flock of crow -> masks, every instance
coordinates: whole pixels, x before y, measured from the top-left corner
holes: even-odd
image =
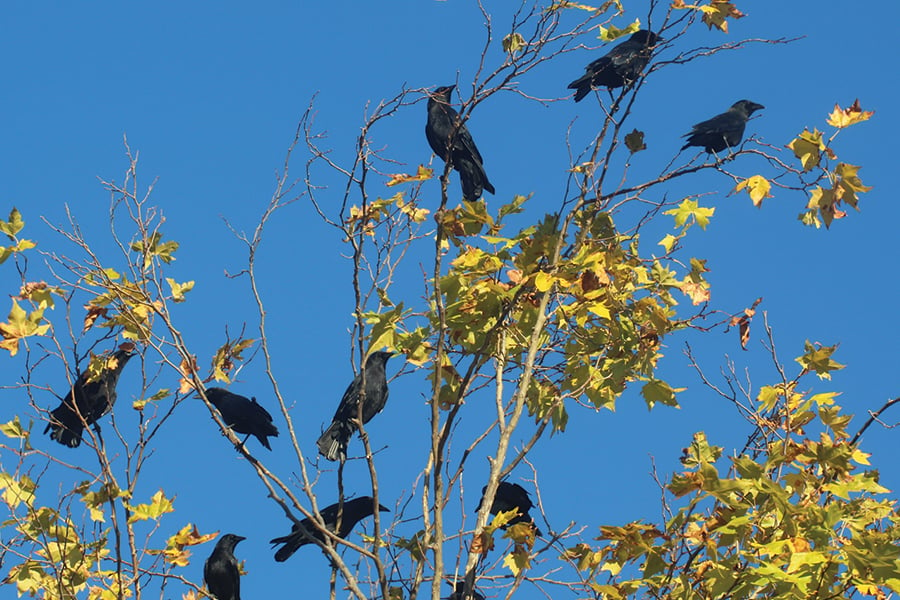
[[[98,374],[82,373],[60,405],[52,411],[45,431],[54,441],[71,448],[80,446],[85,426],[93,426],[99,435],[98,420],[112,409],[116,399],[116,386],[123,368],[135,353],[133,344],[123,344],[119,349],[106,355],[105,368]],[[476,201],[486,191],[495,193],[483,166],[484,161],[460,116],[450,105],[450,96],[455,86],[438,87],[430,94],[427,109],[426,137],[434,153],[459,172],[463,198]],[[395,353],[376,351],[367,356],[364,368],[353,380],[344,393],[330,425],[317,441],[318,452],[329,461],[346,461],[349,440],[362,423],[367,423],[384,408],[388,395],[386,363]],[[575,91],[575,102],[581,101],[595,87],[617,88],[632,85],[645,69],[655,46],[664,40],[655,33],[642,29],[585,68],[585,74],[567,86]],[[219,411],[225,424],[235,432],[246,436],[241,445],[252,435],[267,449],[272,450],[268,438],[279,436],[269,412],[256,401],[220,388],[204,389],[205,398]],[[694,126],[683,149],[692,146],[702,147],[709,154],[739,145],[750,114],[764,107],[748,100],[740,100],[726,112]],[[240,579],[238,563],[234,555],[235,546],[246,538],[227,533],[221,537],[204,567],[204,579],[208,589],[219,600],[240,600]],[[329,505],[320,511],[323,527],[339,538],[347,537],[359,521],[374,514],[376,504],[371,496],[362,496]],[[500,482],[490,513],[516,511],[516,516],[507,524],[534,523],[529,513],[533,505],[527,491],[520,484]],[[281,545],[275,554],[275,561],[285,561],[302,546],[314,542],[325,543],[325,536],[317,524],[307,518],[294,523],[290,534],[270,540],[274,546]],[[452,597],[462,596],[459,582]],[[378,504],[378,511],[390,510]],[[484,600],[476,591],[475,597]]]
[[[450,96],[455,86],[444,86],[436,89],[429,95],[426,137],[434,153],[458,171],[464,199],[474,201],[481,197],[485,190],[493,194],[495,190],[486,173],[483,160],[472,137],[456,110],[450,106]],[[630,86],[636,82],[648,64],[655,46],[666,40],[647,30],[640,30],[631,35],[629,39],[615,46],[605,55],[587,65],[584,75],[569,84],[567,88],[575,90],[574,101],[579,102],[598,86],[612,89]],[[687,142],[680,150],[693,146],[702,148],[710,154],[737,147],[742,139],[746,124],[752,114],[765,107],[749,100],[740,100],[732,105],[727,111],[697,124],[685,135]]]
[[[123,369],[135,352],[132,344],[123,344],[121,348],[104,356],[104,368],[94,376],[87,370],[82,373],[60,405],[51,412],[49,422],[43,433],[50,433],[50,438],[72,449],[80,446],[85,426],[93,426],[99,436],[99,419],[111,410],[116,400],[116,387]],[[344,393],[331,424],[321,436],[317,443],[320,454],[330,461],[345,461],[347,446],[360,421],[365,424],[383,409],[389,396],[385,366],[394,353],[377,351],[367,357],[364,370],[357,374]],[[278,437],[278,431],[269,412],[253,398],[249,399],[221,388],[212,387],[204,390],[205,396],[218,411],[224,423],[235,432],[246,436],[241,445],[252,435],[266,448],[272,450],[268,437]],[[240,579],[238,562],[234,554],[235,547],[244,537],[229,533],[222,536],[204,566],[204,580],[210,592],[219,600],[240,600]],[[371,496],[362,496],[329,505],[319,511],[325,529],[341,538],[345,538],[361,520],[374,514],[375,502]],[[500,482],[490,513],[513,511],[517,513],[504,527],[518,523],[534,523],[529,513],[533,505],[526,489],[516,483]],[[325,543],[325,535],[312,519],[306,518],[294,523],[290,534],[272,539],[273,546],[281,546],[274,555],[276,561],[284,562],[302,546],[315,542]],[[387,507],[377,504],[378,511],[389,511]],[[482,499],[487,487],[482,490]]]

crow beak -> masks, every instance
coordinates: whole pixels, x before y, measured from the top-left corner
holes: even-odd
[[[379,504],[379,511],[382,512],[390,512],[390,509],[387,508],[382,505]]]
[[[236,544],[240,542],[245,540],[246,538],[242,536],[235,536],[236,541],[235,542]]]

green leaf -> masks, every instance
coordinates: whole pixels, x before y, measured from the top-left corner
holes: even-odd
[[[627,134],[624,139],[626,146],[632,154],[646,149],[647,147],[644,141],[644,132],[634,129],[631,133]]]
[[[12,208],[9,217],[7,221],[0,220],[0,232],[5,233],[12,241],[24,226],[24,222],[22,219],[21,214],[16,208]]]
[[[649,408],[653,408],[655,404],[660,403],[677,408],[678,404],[674,394],[685,390],[687,388],[672,388],[669,384],[664,381],[656,379],[650,379],[642,388],[642,395]]]

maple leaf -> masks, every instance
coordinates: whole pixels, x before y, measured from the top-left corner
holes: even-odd
[[[18,351],[18,343],[21,338],[44,335],[51,326],[47,323],[41,324],[44,320],[43,309],[35,310],[29,314],[13,300],[13,305],[8,317],[8,321],[0,324],[0,334],[4,338],[0,343],[0,347],[9,351],[11,356],[15,356]]]
[[[389,187],[395,186],[406,182],[423,181],[430,179],[433,175],[433,169],[419,165],[416,174],[394,174],[390,175],[390,179],[385,185]]]
[[[627,134],[624,139],[626,146],[632,154],[648,148],[644,142],[644,132],[634,129],[631,133]]]
[[[755,175],[743,181],[742,181],[734,188],[733,193],[746,189],[753,203],[757,208],[761,207],[762,201],[773,196],[769,193],[772,187],[768,180],[759,175]]]
[[[815,129],[811,132],[805,128],[804,131],[787,146],[793,151],[796,157],[800,159],[804,171],[809,171],[820,163],[821,157],[821,153],[825,151],[826,147],[822,138],[822,133]]]
[[[622,37],[636,32],[640,30],[641,24],[639,19],[636,20],[624,28],[621,29],[611,25],[608,28],[600,26],[599,29],[600,33],[598,38],[605,42],[610,42]]]
[[[835,103],[835,110],[828,116],[827,123],[832,126],[841,129],[860,122],[868,120],[874,113],[874,111],[863,111],[857,98],[852,105],[846,109],[841,109],[839,105]]]
[[[698,201],[687,198],[677,208],[666,211],[662,214],[674,216],[675,222],[675,227],[683,227],[692,216],[701,229],[705,229],[714,213],[715,208],[706,208],[700,207]]]

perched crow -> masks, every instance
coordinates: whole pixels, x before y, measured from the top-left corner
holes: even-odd
[[[680,149],[683,150],[691,146],[703,147],[707,153],[719,152],[727,148],[733,148],[740,144],[745,128],[746,122],[755,111],[765,108],[764,106],[748,100],[740,100],[731,106],[728,111],[712,118],[694,125],[691,132],[682,136],[688,138],[688,142]]]
[[[464,600],[464,590],[465,584],[464,579],[455,583],[454,590],[455,590],[446,600]],[[472,589],[472,600],[485,600],[485,597],[476,590]]]
[[[251,435],[255,436],[265,448],[271,450],[267,437],[269,436],[278,437],[278,430],[273,424],[272,416],[256,401],[255,397],[251,399],[232,393],[222,388],[207,388],[206,393],[207,398],[220,412],[225,423],[236,432],[247,435],[244,441]]]
[[[344,501],[340,522],[340,527],[338,527],[338,515],[339,503],[333,504],[321,510],[321,515],[326,528],[339,537],[346,538],[359,521],[374,514],[373,498],[369,496],[365,496]],[[302,546],[313,542],[313,539],[324,542],[325,538],[324,534],[318,530],[311,519],[305,518],[298,524],[292,525],[292,533],[286,536],[275,538],[269,542],[274,545],[285,544],[275,553],[275,560],[279,562],[285,561]],[[379,503],[378,507],[381,512],[390,511]]]
[[[328,429],[322,434],[317,443],[319,451],[327,460],[346,460],[346,450],[351,436],[357,428],[358,406],[363,373],[360,372],[345,391]],[[367,423],[385,406],[388,396],[388,390],[385,369],[386,362],[394,353],[379,351],[369,355],[365,364],[365,397],[362,412],[363,424]]]
[[[122,344],[128,349],[120,349],[106,355],[104,369],[95,379],[89,380],[91,373],[87,370],[81,374],[69,393],[57,408],[51,412],[50,421],[43,433],[50,433],[50,438],[70,448],[78,447],[81,443],[84,428],[94,424],[104,415],[110,411],[116,400],[116,386],[122,370],[127,362],[134,354],[134,344]]]
[[[212,553],[204,565],[204,581],[208,590],[218,600],[240,600],[240,576],[238,562],[234,555],[234,550],[237,544],[247,538],[231,534],[226,534],[219,539]]]
[[[527,491],[519,484],[502,481],[499,485],[492,505],[489,512],[494,515],[503,512],[515,510],[519,513],[501,528],[505,529],[510,525],[523,522],[534,525],[533,519],[528,512],[534,506]],[[487,487],[482,488],[482,498],[476,510],[480,510]],[[540,530],[536,530],[536,535],[541,535]]]
[[[469,132],[456,111],[450,105],[450,95],[455,86],[442,86],[430,94],[427,107],[428,115],[425,129],[426,137],[434,153],[447,163],[449,155],[453,168],[459,172],[460,180],[464,199],[471,201],[478,200],[483,194],[484,189],[494,195],[495,189],[489,181],[483,166],[483,160]]]
[[[600,58],[595,60],[588,65],[583,76],[569,84],[567,88],[576,90],[574,101],[578,102],[588,95],[593,87],[603,86],[611,89],[625,86],[636,80],[649,62],[653,47],[664,40],[656,34],[647,30],[640,30],[631,35],[629,39],[617,45],[608,53]]]

